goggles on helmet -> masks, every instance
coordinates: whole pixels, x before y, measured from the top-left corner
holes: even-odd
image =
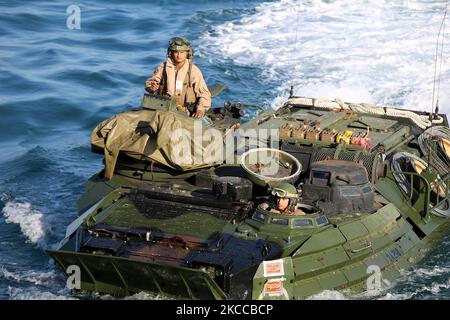
[[[185,39],[178,37],[175,38],[172,38],[170,41],[170,45],[174,45],[181,46],[185,45],[190,46],[190,42]]]
[[[272,193],[273,196],[275,196],[283,198],[294,198],[298,196],[295,194],[290,193],[287,191],[283,189],[279,188],[273,188],[271,193]]]
[[[287,191],[277,188],[274,188],[272,191],[272,195],[275,196],[282,197],[282,198],[286,197],[288,193],[287,192]]]
[[[189,42],[186,38],[178,37],[174,37],[176,38],[172,38],[169,42],[169,50],[172,51],[187,51],[191,50],[191,46]]]

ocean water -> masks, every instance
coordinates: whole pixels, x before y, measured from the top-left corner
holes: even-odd
[[[220,106],[225,100],[258,103],[270,109],[280,106],[288,95],[290,85],[295,85],[295,94],[315,97],[340,98],[348,101],[377,103],[389,106],[419,110],[430,110],[432,98],[435,44],[446,1],[420,0],[310,0],[252,1],[235,0],[215,1],[118,1],[0,1],[0,299],[74,299],[65,288],[65,278],[45,253],[44,249],[54,247],[65,233],[65,228],[76,216],[75,202],[82,195],[84,182],[102,168],[101,157],[90,152],[89,137],[94,125],[114,114],[138,105],[143,93],[143,85],[158,63],[164,59],[169,38],[182,34],[190,39],[196,52],[194,61],[202,70],[208,84],[224,83],[228,89],[214,100],[213,106]],[[450,259],[447,254],[450,248],[450,237],[446,237],[439,248],[414,269],[406,272],[398,282],[375,297],[352,297],[336,291],[325,291],[311,298],[329,299],[450,299]],[[450,53],[447,45],[443,53],[439,99],[442,113],[450,114]],[[80,29],[69,29],[66,22],[69,15],[66,10],[72,4],[80,6]],[[131,298],[158,300],[158,296],[139,294]],[[104,299],[109,297],[94,295],[88,298]]]

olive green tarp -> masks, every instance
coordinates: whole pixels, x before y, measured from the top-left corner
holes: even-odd
[[[95,127],[91,135],[91,144],[96,147],[104,149],[105,161],[105,178],[111,179],[120,152],[137,159],[150,161],[167,166],[173,169],[184,171],[208,167],[222,162],[223,142],[222,133],[217,130],[210,130],[202,124],[200,120],[193,119],[173,111],[144,110],[121,113],[104,121]]]

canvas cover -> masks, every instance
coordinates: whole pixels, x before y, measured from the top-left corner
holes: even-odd
[[[167,111],[142,109],[144,110],[132,111],[118,114],[96,126],[91,135],[91,144],[96,147],[104,149],[105,161],[105,178],[111,179],[120,152],[137,159],[151,161],[178,170],[185,171],[208,167],[222,162],[223,140],[220,131],[211,129],[201,123],[201,120],[190,118],[176,111]]]

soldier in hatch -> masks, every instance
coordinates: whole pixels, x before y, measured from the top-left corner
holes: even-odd
[[[204,116],[206,111],[211,107],[211,96],[200,69],[195,65],[191,61],[193,53],[192,47],[187,39],[182,37],[174,37],[169,41],[168,54],[168,59],[157,67],[153,74],[146,82],[146,88],[161,95],[168,96],[175,100],[179,111],[190,113],[189,115],[196,118],[200,118]],[[188,105],[194,105],[193,111],[189,112]]]
[[[287,183],[283,183],[278,186],[272,189],[272,194],[275,198],[275,207],[270,210],[271,212],[281,214],[288,214],[303,215],[306,213],[297,206],[298,200],[298,194],[297,190],[294,185]]]

